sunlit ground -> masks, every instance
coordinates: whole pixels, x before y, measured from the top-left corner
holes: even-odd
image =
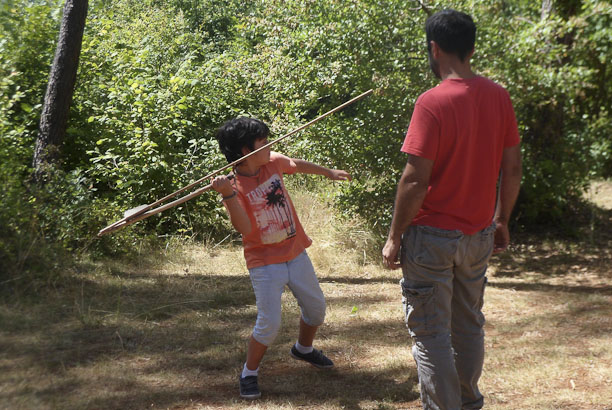
[[[298,307],[290,293],[283,295],[283,329],[263,361],[260,373],[261,400],[251,403],[239,399],[237,379],[245,357],[246,342],[257,314],[240,247],[230,243],[206,247],[195,244],[175,245],[164,252],[143,254],[139,263],[118,261],[82,262],[75,272],[67,272],[65,281],[50,284],[48,289],[35,295],[3,294],[0,304],[0,409],[199,409],[210,408],[407,409],[420,408],[416,370],[409,350],[410,340],[403,324],[398,283],[400,272],[383,270],[375,259],[376,243],[357,223],[339,222],[322,202],[308,194],[293,195],[301,218],[315,243],[309,251],[328,302],[327,323],[321,327],[316,344],[335,361],[336,369],[324,372],[291,359],[288,352],[297,335]],[[481,385],[488,409],[612,409],[612,250],[610,199],[611,185],[602,183],[597,195],[608,195],[599,205],[598,221],[584,238],[573,241],[521,236],[508,253],[493,259],[485,301],[487,354]]]

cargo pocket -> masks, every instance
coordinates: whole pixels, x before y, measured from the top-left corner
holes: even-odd
[[[435,283],[413,281],[402,279],[400,283],[402,290],[402,301],[404,309],[405,318],[405,322],[410,334],[413,338],[425,336],[432,334],[436,318],[435,303]]]

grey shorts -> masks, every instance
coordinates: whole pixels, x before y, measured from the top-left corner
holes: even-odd
[[[305,250],[304,251],[292,260],[284,263],[272,264],[249,269],[250,276],[256,298],[257,311],[257,319],[253,332],[253,336],[258,342],[268,346],[274,341],[280,329],[281,323],[281,297],[287,285],[297,300],[301,310],[301,315],[305,323],[311,326],[319,326],[324,322],[326,308],[325,299],[320,287],[312,264]]]

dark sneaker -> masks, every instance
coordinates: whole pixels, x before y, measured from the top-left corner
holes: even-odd
[[[296,359],[305,361],[309,363],[318,368],[332,368],[334,365],[332,361],[324,355],[322,351],[313,348],[313,351],[307,354],[303,354],[298,351],[294,345],[290,351],[291,356]]]
[[[257,380],[257,376],[248,376],[244,377],[240,377],[240,397],[247,399],[256,399],[260,397],[261,393],[259,389]]]

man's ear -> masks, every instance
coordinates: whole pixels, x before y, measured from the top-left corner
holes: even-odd
[[[437,60],[440,56],[440,52],[441,50],[438,44],[433,40],[431,40],[430,43],[432,56]]]
[[[472,48],[472,50],[470,52],[466,57],[467,60],[471,59],[474,53],[474,50],[476,49]]]

